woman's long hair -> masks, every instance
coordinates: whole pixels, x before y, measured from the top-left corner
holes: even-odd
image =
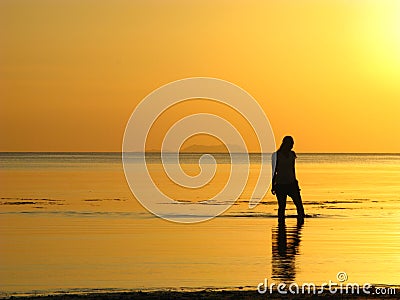
[[[278,150],[278,152],[284,153],[284,154],[288,155],[293,147],[294,143],[294,139],[290,136],[285,136],[283,139],[281,144]],[[296,155],[295,156],[296,158]]]

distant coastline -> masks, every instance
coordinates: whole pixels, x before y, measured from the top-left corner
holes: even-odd
[[[0,151],[0,155],[13,155],[18,154],[22,155],[35,154],[39,154],[46,155],[44,154],[64,155],[78,154],[83,155],[99,154],[110,155],[121,155],[123,152],[121,151]],[[296,154],[301,155],[400,155],[400,152],[296,152]],[[181,154],[230,154],[227,152],[221,152],[199,151],[180,151]],[[162,152],[157,150],[150,150],[145,152],[143,152],[147,154],[176,153],[171,151],[166,151]],[[231,153],[244,154],[248,153],[251,154],[262,154],[259,152],[253,152],[233,152]],[[125,152],[126,153],[143,153],[139,151],[133,151],[131,152]],[[269,154],[268,152],[264,152],[264,154]]]

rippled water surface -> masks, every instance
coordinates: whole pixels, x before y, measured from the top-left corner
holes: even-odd
[[[279,224],[275,217],[277,206],[274,196],[268,193],[256,208],[249,210],[248,205],[261,163],[269,164],[269,155],[263,161],[257,153],[250,156],[250,173],[246,187],[240,196],[228,194],[226,201],[233,204],[225,213],[212,220],[195,224],[182,224],[165,221],[149,213],[133,196],[125,180],[120,153],[2,153],[0,157],[0,289],[3,293],[18,292],[99,289],[190,288],[214,287],[255,289],[264,278],[276,282],[313,282],[320,284],[329,280],[335,280],[338,272],[346,272],[349,282],[391,284],[400,285],[400,155],[376,154],[298,154],[297,175],[300,183],[306,213],[310,216],[303,225],[296,223],[294,206],[288,201],[286,224]],[[146,157],[150,174],[163,192],[174,199],[190,203],[208,199],[218,193],[229,176],[231,166],[229,156],[222,154],[214,155],[218,165],[216,174],[212,181],[202,189],[191,190],[176,186],[165,174],[159,155],[151,154]],[[180,160],[182,169],[191,176],[199,173],[198,154],[184,154]],[[139,185],[142,179],[139,173],[137,179]],[[130,163],[136,163],[134,154]]]

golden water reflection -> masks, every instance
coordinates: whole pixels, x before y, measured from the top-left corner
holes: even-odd
[[[301,232],[304,222],[299,222],[294,226],[287,226],[284,220],[279,222],[277,226],[272,229],[272,279],[281,282],[294,282],[296,277],[296,257],[299,253],[299,247],[301,240]]]

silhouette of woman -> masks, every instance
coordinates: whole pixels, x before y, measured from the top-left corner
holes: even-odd
[[[287,196],[291,197],[296,207],[297,211],[298,220],[303,221],[305,215],[299,188],[298,182],[296,178],[295,167],[295,160],[297,157],[295,153],[292,149],[294,144],[294,139],[290,136],[285,136],[280,147],[272,156],[273,179],[272,180],[272,194],[276,195],[278,202],[278,216],[279,220],[284,220]]]

